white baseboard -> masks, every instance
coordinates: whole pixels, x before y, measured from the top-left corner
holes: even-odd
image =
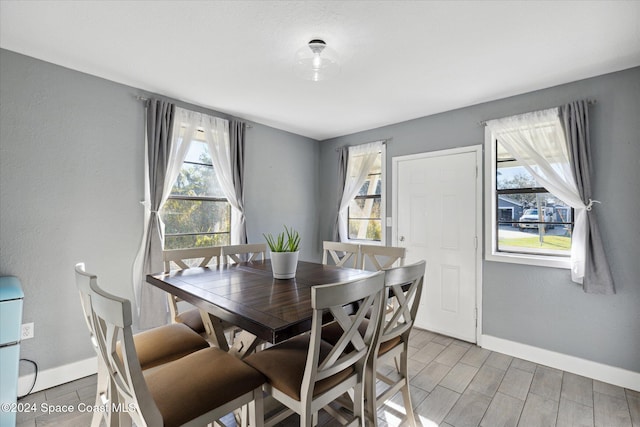
[[[495,351],[547,366],[590,378],[640,392],[640,373],[627,370],[548,350],[487,335],[482,335],[482,347],[489,350]]]
[[[97,356],[87,359],[61,366],[44,370],[38,372],[35,384],[33,388],[32,393],[50,388],[97,373]],[[18,378],[18,397],[27,393],[33,383],[33,374],[22,376]]]

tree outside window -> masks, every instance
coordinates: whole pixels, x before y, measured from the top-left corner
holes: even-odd
[[[161,212],[162,218],[165,225],[165,249],[176,249],[228,245],[230,244],[231,225],[231,206],[225,197],[220,185],[210,157],[206,143],[201,140],[195,139],[191,141],[189,150],[170,195]]]

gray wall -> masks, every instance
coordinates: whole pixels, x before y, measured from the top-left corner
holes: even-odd
[[[479,121],[558,105],[574,99],[589,98],[598,100],[592,111],[595,197],[605,203],[596,207],[617,287],[616,296],[589,296],[569,280],[569,271],[491,262],[484,262],[483,333],[640,372],[640,236],[637,215],[640,204],[640,67],[630,70],[432,116],[319,143],[313,140],[257,124],[247,131],[246,176],[246,201],[249,241],[262,242],[262,232],[278,232],[284,224],[295,226],[303,235],[302,259],[319,260],[319,241],[330,238],[336,206],[337,147],[393,137],[387,148],[387,192],[391,191],[391,158],[395,156],[483,143],[484,133]],[[80,260],[99,275],[103,287],[131,298],[131,269],[141,234],[143,186],[143,107],[133,96],[142,93],[131,88],[0,49],[0,275],[18,275],[25,289],[23,322],[35,321],[35,338],[22,343],[22,357],[34,359],[43,370],[92,357],[73,279],[73,265]],[[391,212],[390,196],[386,212]]]
[[[83,321],[73,274],[74,263],[85,261],[89,270],[98,274],[102,286],[123,296],[132,297],[131,270],[142,233],[143,166],[144,144],[144,105],[135,99],[138,90],[0,49],[0,275],[14,275],[20,278],[25,292],[23,322],[35,322],[35,338],[22,342],[21,357],[35,360],[41,369],[53,368],[94,356]],[[301,259],[316,259],[318,250],[317,182],[319,145],[317,141],[253,123],[246,135],[246,214],[250,242],[263,242],[262,232],[279,232],[284,223],[296,227],[303,237]]]
[[[325,141],[321,147],[321,238],[329,239],[336,211],[337,147],[362,143],[385,138],[394,138],[387,144],[387,195],[391,195],[391,157],[484,143],[484,130],[479,121],[552,107],[577,99],[595,99],[598,103],[591,108],[591,124],[594,197],[604,203],[595,207],[618,293],[613,296],[587,295],[571,281],[569,271],[565,270],[485,261],[483,265],[483,333],[494,336],[618,367],[640,372],[640,228],[638,219],[640,211],[640,67],[620,72],[414,120]],[[387,213],[391,212],[391,197],[387,197]],[[386,236],[391,237],[389,228]]]

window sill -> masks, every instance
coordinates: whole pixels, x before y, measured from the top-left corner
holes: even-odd
[[[503,262],[527,265],[548,267],[566,269],[571,269],[571,264],[570,259],[566,257],[559,257],[541,256],[500,252],[500,253],[493,252],[485,255],[485,260],[488,261]]]

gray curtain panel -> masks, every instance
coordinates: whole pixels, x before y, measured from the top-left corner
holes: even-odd
[[[147,139],[148,167],[150,190],[150,220],[148,225],[144,256],[144,274],[163,271],[162,251],[163,247],[162,236],[158,211],[160,207],[172,140],[172,132],[174,120],[175,105],[166,101],[155,99],[149,99],[147,109]],[[141,328],[153,327],[166,323],[167,316],[166,309],[166,294],[161,290],[143,281],[141,291],[140,324]]]
[[[347,171],[348,161],[348,155],[349,151],[348,147],[341,147],[337,149],[339,155],[338,172],[338,190],[337,207],[338,211],[339,211],[344,191]],[[336,213],[336,218],[333,229],[333,235],[332,237],[333,241],[340,242],[339,229],[339,215],[340,214]]]
[[[560,106],[560,117],[569,149],[570,163],[575,181],[581,198],[585,205],[594,207],[587,210],[587,230],[585,268],[585,276],[583,282],[583,288],[585,292],[599,294],[615,294],[615,287],[597,223],[597,216],[595,211],[602,208],[602,204],[591,204],[592,190],[590,179],[591,175],[591,160],[588,113],[588,101],[582,100]]]
[[[245,144],[245,136],[246,124],[240,120],[231,119],[229,130],[231,164],[233,179],[238,205],[241,211],[239,237],[239,243],[244,244],[248,243],[243,193]]]

